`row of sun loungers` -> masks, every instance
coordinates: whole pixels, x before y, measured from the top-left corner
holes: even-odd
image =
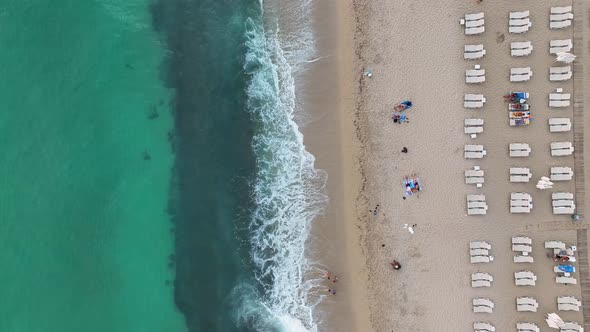
[[[558,192],[552,194],[552,205],[554,214],[573,214],[575,211],[575,205],[572,193]]]
[[[557,298],[557,300],[558,310],[565,311],[579,311],[580,308],[582,304],[581,301],[576,298],[572,296],[561,296]]]
[[[473,273],[472,276],[472,288],[489,287],[491,287],[491,283],[492,283],[494,279],[493,278],[490,274],[486,273],[479,272],[477,273]]]
[[[550,132],[566,132],[571,130],[571,125],[572,127],[571,120],[568,118],[550,118],[549,120]]]
[[[550,81],[565,81],[571,79],[573,74],[572,75],[571,66],[561,66],[557,67],[550,67],[549,74],[550,72],[550,78],[549,76]]]
[[[464,18],[460,20],[460,24],[464,26],[466,35],[474,35],[483,33],[485,30],[484,12],[479,12],[481,13],[466,14]]]
[[[530,80],[533,74],[532,70],[528,67],[523,67],[521,68],[511,68],[510,73],[510,82],[522,82]]]
[[[550,93],[549,96],[549,106],[552,107],[559,108],[564,107],[568,107],[570,104],[571,94],[567,93],[563,93],[563,89],[562,88],[558,88],[555,93]]]
[[[529,297],[517,297],[516,300],[517,307],[517,311],[522,312],[537,312],[539,305],[536,299]]]
[[[466,83],[470,84],[474,84],[481,83],[485,82],[485,69],[481,69],[480,65],[476,65],[475,64],[474,69],[470,69],[466,70]]]
[[[469,194],[467,196],[467,207],[468,215],[485,215],[487,212],[488,208],[487,204],[485,200],[485,195]]]
[[[573,44],[571,39],[565,39],[561,40],[551,40],[550,43],[550,49],[548,53],[557,55],[559,53],[564,53],[568,52],[573,48]]]
[[[479,168],[479,166],[474,166],[473,169],[465,171],[465,183],[468,184],[474,184],[478,188],[482,187],[482,186],[484,182],[484,171]]]
[[[464,150],[464,155],[465,159],[480,159],[484,157],[487,153],[487,151],[485,150],[483,145],[465,145]]]
[[[529,168],[515,167],[511,167],[510,170],[510,182],[515,183],[528,183],[532,177],[532,174]]]
[[[491,245],[484,241],[474,241],[470,243],[470,251],[471,263],[475,264],[476,263],[488,263],[493,260],[493,256],[491,256],[489,252],[491,249]],[[476,274],[472,275],[472,280],[474,280],[473,277]]]
[[[512,42],[511,45],[511,56],[515,57],[522,56],[527,56],[532,53],[533,47],[531,41],[528,41],[524,42]]]
[[[472,301],[473,308],[473,312],[476,313],[492,313],[494,308],[494,302],[487,298],[474,298]]]
[[[532,27],[532,23],[529,16],[529,11],[524,11],[520,12],[511,12],[509,15],[509,32],[517,34],[526,32]]]
[[[529,145],[525,143],[511,143],[509,146],[509,156],[512,157],[528,157],[532,151]]]
[[[517,332],[540,332],[540,331],[539,327],[535,324],[530,322],[519,322],[516,324]]]
[[[574,148],[571,142],[554,142],[550,144],[551,151],[551,155],[554,156],[567,156],[571,155],[574,151]]]
[[[482,58],[486,53],[486,49],[485,51],[483,44],[478,44],[476,45],[465,45],[464,50],[464,59],[469,60],[473,60]]]
[[[571,168],[569,167],[551,167],[550,174],[551,172],[550,177],[552,181],[566,181],[571,180],[573,176],[573,172]]]
[[[476,138],[478,133],[483,133],[483,127],[484,121],[483,119],[473,118],[468,118],[470,119],[465,119],[464,124],[464,132],[472,138]]]
[[[474,322],[473,326],[474,328],[474,332],[494,332],[496,331],[494,326],[492,324],[484,322]]]
[[[564,7],[552,7],[550,14],[550,29],[560,29],[565,28],[571,26],[573,19],[572,6],[566,6]]]
[[[528,237],[517,236],[512,238],[512,251],[518,252],[522,253],[519,255],[515,255],[513,258],[514,263],[534,263],[533,257],[529,255],[532,251],[532,240]]]
[[[533,208],[532,199],[531,195],[527,193],[511,193],[510,206],[510,213],[530,213],[531,209]]]
[[[535,286],[537,278],[537,277],[533,272],[529,271],[519,271],[521,272],[516,272],[514,273],[515,281],[515,285],[520,286]]]

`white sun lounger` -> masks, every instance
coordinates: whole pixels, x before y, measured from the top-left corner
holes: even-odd
[[[523,244],[532,245],[532,239],[528,237],[520,236],[514,236],[516,237],[512,237],[512,244]]]
[[[535,324],[530,322],[518,322],[516,325],[517,329],[517,332],[540,332],[540,331],[539,327]]]
[[[511,45],[511,56],[515,57],[520,56],[525,56],[530,55],[533,49],[532,43],[529,41],[525,42],[512,42]]]
[[[484,121],[483,119],[475,118],[468,118],[464,120],[464,125],[467,126],[482,126],[484,125]]]
[[[509,146],[509,153],[510,157],[527,157],[531,153],[531,149],[529,145],[525,143],[511,143]]]
[[[510,182],[513,183],[527,183],[529,182],[532,175],[528,176],[524,175],[510,175]]]
[[[553,214],[559,214],[570,215],[575,213],[575,205],[572,207],[554,207],[553,210]]]
[[[532,74],[530,67],[518,67],[514,68],[511,68],[510,70],[510,74],[513,75],[527,75]]]
[[[556,193],[552,193],[552,199],[555,200],[570,200],[574,198],[574,197],[573,193],[567,192],[554,192]]]
[[[528,279],[532,279],[536,280],[536,277],[532,271],[526,271],[528,270],[523,271],[513,272],[516,279],[526,278]]]
[[[485,32],[485,27],[483,26],[479,27],[473,28],[465,28],[465,34],[468,35],[474,35],[481,34]]]
[[[571,122],[569,118],[550,118],[549,120],[550,132],[566,132],[571,130]]]
[[[523,18],[519,18],[509,19],[509,26],[512,27],[516,27],[529,25],[531,22],[530,18],[529,17],[525,17]]]
[[[483,45],[482,44],[479,44],[475,45],[465,45],[464,50],[464,59],[470,60],[475,59],[479,59],[483,57],[486,53],[486,52]]]
[[[544,245],[546,249],[556,249],[565,250],[566,248],[565,242],[559,241],[549,240],[551,241],[545,241],[545,245]]]
[[[512,251],[519,252],[525,252],[529,253],[532,252],[532,248],[530,245],[520,244],[513,244],[512,247]]]
[[[466,83],[480,83],[485,82],[485,69],[481,69],[477,64],[474,69],[470,69],[466,70]]]
[[[552,203],[552,207],[568,207],[572,208],[575,207],[575,202],[574,204],[573,200],[553,200]]]
[[[565,6],[563,7],[551,7],[550,14],[559,14],[570,13],[572,10],[572,6]]]
[[[482,170],[476,170],[470,169],[472,170],[466,170],[465,173],[465,177],[483,177],[484,175],[484,171]]]
[[[573,20],[574,16],[573,13],[564,13],[560,14],[550,14],[550,22],[564,21],[569,20]]]
[[[481,20],[476,20],[466,21],[464,25],[466,29],[467,28],[476,28],[485,26],[485,20],[483,19],[479,19]]]
[[[550,29],[562,29],[571,26],[572,22],[572,20],[567,20],[563,21],[551,21],[550,24]]]
[[[493,308],[486,306],[473,306],[473,312],[476,313],[493,313]]]
[[[575,285],[577,284],[577,280],[575,278],[571,277],[556,277],[555,281],[559,284],[571,284]]]
[[[486,198],[485,195],[479,194],[468,194],[467,197],[467,201],[471,202],[474,201],[480,201],[485,202]],[[488,243],[486,242],[481,242],[484,243]]]
[[[466,184],[481,184],[485,183],[485,181],[484,177],[467,177],[465,180]],[[480,185],[479,187],[481,187]]]
[[[568,100],[550,100],[549,102],[549,106],[552,107],[558,108],[563,107],[567,107],[570,105],[570,101]]]
[[[511,68],[510,71],[510,81],[513,82],[519,82],[528,81],[532,77],[533,73],[530,68],[531,67],[523,67],[521,68]]]
[[[532,178],[532,174],[528,168],[524,168],[512,167],[514,168],[510,168],[510,182],[516,183],[519,182],[523,183],[522,182],[526,183],[530,181],[530,178]]]
[[[557,297],[557,303],[565,303],[574,305],[579,307],[580,305],[581,307],[582,303],[580,300],[573,296],[559,296],[561,297]]]
[[[472,138],[475,138],[477,134],[483,133],[483,127],[481,126],[473,126],[471,127],[464,127],[464,133],[470,135],[471,135]]]
[[[475,331],[480,332],[480,331],[484,331],[495,332],[495,327],[492,325],[488,323],[482,322],[474,322],[473,326]]]
[[[579,311],[579,307],[575,305],[567,303],[559,303],[558,306],[558,310],[563,311]]]
[[[532,305],[538,308],[539,305],[537,300],[531,297],[517,297],[516,300],[517,305],[521,305],[525,304],[528,305]]]
[[[567,93],[550,93],[549,96],[549,106],[552,107],[567,107],[571,104],[570,103],[571,94]]]
[[[486,151],[481,151],[477,152],[465,152],[464,156],[466,160],[467,159],[481,159],[486,155]]]
[[[477,249],[470,249],[470,255],[473,256],[489,256],[489,251],[488,249],[484,249],[481,248]]]
[[[473,264],[482,263],[488,263],[491,261],[489,256],[471,256],[470,258],[470,262]]]
[[[492,308],[494,308],[494,302],[487,298],[474,298],[472,301],[473,306],[486,306]]]
[[[512,23],[516,25],[509,25],[509,33],[518,34],[527,32],[532,26],[532,22],[529,22],[531,21],[527,19],[523,21],[527,22],[521,25],[522,21],[524,20],[513,21],[515,22]]]
[[[573,172],[571,168],[569,167],[552,167],[550,173],[551,173],[550,177],[552,181],[566,181],[571,180],[573,176]]]
[[[470,242],[470,249],[477,249],[482,248],[486,249],[491,250],[491,246],[488,242],[484,241],[474,241]]]
[[[518,286],[534,286],[536,285],[535,280],[526,278],[521,278],[523,279],[516,279],[515,281],[515,285]]]
[[[468,209],[483,209],[487,210],[488,208],[487,204],[485,202],[481,202],[475,201],[473,202],[468,202]]]
[[[531,209],[532,209],[532,205],[531,205],[527,207],[523,206],[511,206],[510,209],[510,213],[516,214],[525,213],[530,213]]]
[[[584,328],[579,324],[575,322],[565,322],[563,326],[561,328],[560,332],[584,332]]]
[[[466,76],[466,83],[471,84],[476,84],[485,82],[485,76]]]
[[[485,146],[481,145],[468,144],[464,146],[464,151],[473,152],[479,152],[484,151],[484,147]]]
[[[485,102],[486,102],[486,99],[483,94],[465,94],[464,99],[464,107],[467,108],[479,108],[483,107]]]
[[[481,272],[475,272],[477,273],[472,273],[472,281],[481,280],[490,281],[488,282],[493,282],[493,278],[489,273]]]
[[[561,66],[559,67],[550,67],[550,81],[562,81],[569,80],[572,76],[571,66]]]
[[[533,263],[534,261],[533,257],[531,256],[518,255],[513,257],[513,262],[516,263]]]
[[[511,192],[511,200],[521,200],[532,201],[532,198],[530,194],[526,193],[517,192],[513,192],[512,194]]]
[[[465,15],[464,20],[467,21],[474,21],[484,19],[484,12],[478,12],[480,13],[467,14]]]
[[[554,156],[564,156],[571,155],[574,151],[574,147],[573,147],[571,142],[554,142],[550,144],[551,150],[551,155]]]
[[[509,17],[509,19],[521,19],[529,17],[530,15],[530,14],[528,10],[527,11],[515,12],[510,12]]]
[[[570,39],[565,39],[561,40],[551,40],[550,43],[550,54],[556,54],[564,52],[569,52],[573,47],[572,40]]]
[[[491,287],[491,282],[486,280],[474,280],[476,281],[472,281],[472,288],[489,287]]]
[[[535,305],[524,304],[520,304],[522,305],[517,305],[517,311],[520,312],[537,312],[537,307],[533,306]]]

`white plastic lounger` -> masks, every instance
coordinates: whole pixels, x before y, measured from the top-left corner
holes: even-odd
[[[510,81],[513,82],[521,82],[530,80],[533,74],[532,70],[528,67],[524,67],[520,68],[511,68],[510,71]]]
[[[532,205],[527,207],[523,206],[511,206],[510,209],[510,213],[516,214],[525,213],[530,213],[531,209],[532,209]]]
[[[573,200],[553,200],[552,203],[552,207],[568,207],[572,208],[575,207]]]
[[[517,332],[540,332],[540,328],[535,324],[530,322],[519,322],[516,324],[517,330]]]
[[[465,28],[465,34],[468,35],[474,35],[481,34],[485,32],[485,27],[483,26],[479,27],[473,28]]]
[[[466,76],[466,83],[471,84],[476,84],[485,82],[485,76]]]
[[[564,13],[560,14],[550,14],[550,22],[564,21],[569,20],[573,20],[574,16],[573,13]]]
[[[553,98],[557,97],[555,95],[557,94],[550,94],[549,105],[551,107],[559,108],[566,107],[570,106],[570,102],[569,98],[567,99],[559,100],[551,99],[553,96]],[[570,95],[568,94],[567,94],[568,96]]]
[[[550,21],[550,29],[562,29],[571,26],[572,22],[572,20],[566,20],[564,21]]]
[[[486,151],[481,151],[477,152],[465,152],[464,156],[466,160],[467,159],[481,159],[486,155]]]
[[[513,262],[516,263],[533,263],[534,261],[533,257],[532,256],[528,256],[518,255],[513,257]]]
[[[512,237],[512,244],[523,244],[532,245],[532,239],[528,237],[518,236],[514,236],[516,237]]]
[[[538,307],[538,301],[535,299],[531,297],[517,297],[516,300],[517,305],[524,305],[522,304],[528,305],[532,305],[536,307]]]
[[[509,17],[509,19],[521,19],[529,17],[530,15],[530,14],[528,10],[527,11],[515,12],[510,12]]]
[[[465,180],[466,184],[476,184],[476,185],[480,184],[480,186],[476,186],[481,188],[481,184],[485,183],[485,181],[484,177],[467,177]]]
[[[570,200],[574,198],[574,197],[573,193],[567,192],[554,192],[556,193],[552,193],[552,199],[555,200]]]
[[[484,171],[482,170],[476,170],[470,169],[472,170],[466,170],[465,173],[465,177],[483,177],[484,175]]]
[[[562,40],[551,40],[550,43],[550,51],[549,49],[550,54],[554,54],[556,55],[563,52],[566,53],[566,52],[570,52],[573,47],[572,40],[570,39],[564,39]]]
[[[575,305],[567,303],[559,303],[558,306],[558,310],[563,311],[579,311],[579,307]]]
[[[549,241],[545,241],[544,247],[547,249],[557,249],[564,250],[566,249],[566,245],[564,242],[560,241],[557,241],[551,240]]]
[[[467,200],[468,202],[479,201],[485,202],[486,198],[485,199],[485,195],[479,194],[468,194],[467,196]],[[484,243],[488,243],[486,242],[481,242]]]
[[[475,118],[468,118],[464,120],[464,125],[467,126],[482,126],[484,125],[484,121],[483,119]],[[482,148],[483,150],[483,145]]]
[[[583,327],[579,324],[575,322],[565,322],[563,326],[561,327],[561,331],[559,332],[568,332],[573,331],[578,332],[582,332],[584,331]]]
[[[527,157],[531,154],[531,149],[529,145],[525,143],[511,143],[509,146],[509,156],[512,157]]]
[[[526,56],[530,54],[532,52],[533,48],[532,43],[529,41],[525,42],[512,42],[511,45],[511,56],[515,57],[518,56]]]
[[[493,313],[493,308],[486,306],[473,306],[473,312],[476,313]]]
[[[550,173],[551,173],[550,177],[552,181],[567,181],[571,180],[573,176],[573,172],[571,168],[567,167],[552,167]]]
[[[529,49],[511,49],[511,56],[516,57],[522,56],[526,56],[530,55],[532,51],[532,47]]]
[[[559,296],[561,297],[557,297],[557,303],[565,303],[574,305],[579,307],[580,305],[581,307],[582,303],[580,300],[573,296]]]
[[[574,151],[574,147],[573,147],[571,142],[554,142],[550,144],[551,150],[551,155],[554,156],[566,156],[571,155]]]
[[[525,26],[531,23],[531,21],[529,17],[523,17],[525,18],[521,18],[511,19],[509,21],[509,25],[510,27],[514,27]]]
[[[483,127],[481,126],[474,126],[472,127],[465,127],[464,129],[464,133],[470,135],[471,135],[472,138],[474,138],[478,135],[477,134],[483,133]]]
[[[514,272],[514,275],[516,279],[526,278],[531,279],[535,279],[536,281],[536,278],[533,272],[525,270],[526,271],[522,271]]]
[[[464,18],[465,20],[466,21],[472,21],[484,19],[484,12],[478,12],[480,13],[466,14]]]
[[[558,214],[570,215],[575,213],[575,206],[573,207],[554,207],[553,210],[553,214],[559,215]]]
[[[520,312],[537,312],[537,307],[533,306],[535,305],[524,304],[520,304],[522,305],[517,305],[517,311]]]
[[[570,13],[572,10],[572,6],[565,6],[563,7],[551,7],[550,14],[559,14]]]
[[[473,281],[478,280],[484,280],[492,282],[493,281],[493,277],[488,273],[478,272],[472,274],[472,279]]]
[[[529,182],[532,175],[528,176],[524,175],[510,175],[510,182],[513,183],[527,183]]]
[[[465,94],[464,99],[464,107],[467,108],[479,108],[483,107],[485,102],[486,102],[486,99],[483,94]]]
[[[488,263],[491,261],[489,256],[471,256],[470,258],[470,262],[473,264],[482,263]]]
[[[511,68],[510,70],[510,74],[513,75],[527,75],[532,73],[530,67],[519,67],[515,68]]]
[[[512,194],[511,192],[511,200],[521,200],[532,201],[532,198],[530,194],[526,193],[517,192],[513,192]]]
[[[515,285],[518,286],[534,286],[536,285],[535,280],[526,278],[522,278],[520,279],[516,279],[515,281]]]
[[[483,58],[482,57],[486,54],[486,52],[483,45],[482,44],[479,44],[475,45],[465,45],[464,50],[464,59],[470,60]]]
[[[532,22],[528,21],[528,23],[521,25],[510,25],[509,28],[509,33],[518,34],[527,32],[532,26]]]
[[[470,249],[470,255],[473,256],[489,256],[489,251],[488,249],[484,249],[481,248],[477,249]]]
[[[575,278],[571,277],[556,277],[555,281],[559,284],[571,284],[575,285],[577,284],[577,280]]]
[[[494,308],[494,302],[487,298],[474,298],[472,301],[473,306],[486,306],[492,308]]]
[[[561,66],[559,67],[550,67],[550,81],[562,81],[569,80],[572,76],[571,66]]]
[[[481,322],[474,322],[473,326],[475,331],[484,331],[495,332],[495,327],[489,323]]]
[[[488,242],[484,241],[474,241],[470,242],[470,249],[477,249],[482,248],[486,249],[491,250],[491,246]]]
[[[512,247],[512,251],[519,252],[528,252],[528,253],[532,252],[532,248],[530,245],[520,244],[513,244]]]
[[[550,132],[566,132],[571,130],[571,122],[569,118],[550,118],[549,120]]]
[[[524,183],[528,183],[532,177],[532,174],[528,168],[524,168],[512,167],[514,168],[510,168],[510,182],[517,183],[519,182]]]
[[[479,209],[483,209],[487,210],[488,208],[486,202],[482,202],[474,201],[472,202],[468,202],[468,209],[472,209],[476,208]]]
[[[491,287],[491,282],[486,280],[475,280],[477,281],[472,281],[472,288],[489,287]]]
[[[486,215],[487,213],[487,208],[469,208],[468,211],[468,215]]]

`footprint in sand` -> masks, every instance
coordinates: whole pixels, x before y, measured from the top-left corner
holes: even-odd
[[[497,32],[497,36],[496,41],[498,43],[503,43],[505,39],[505,35],[502,33]]]

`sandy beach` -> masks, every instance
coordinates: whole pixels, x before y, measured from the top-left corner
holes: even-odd
[[[534,188],[538,178],[548,175],[551,166],[574,166],[574,156],[552,158],[548,147],[552,141],[574,141],[574,132],[550,133],[547,122],[550,117],[568,117],[574,121],[573,107],[549,110],[547,96],[557,87],[574,94],[574,80],[549,82],[549,67],[558,65],[548,51],[550,39],[574,39],[574,29],[550,30],[548,25],[549,7],[572,5],[572,1],[484,1],[480,5],[473,1],[393,3],[385,0],[355,0],[354,5],[356,20],[355,45],[357,78],[365,67],[372,70],[373,77],[361,79],[354,120],[361,148],[357,150],[361,183],[357,204],[358,225],[361,229],[361,243],[354,243],[366,251],[371,331],[470,331],[475,321],[491,322],[499,330],[514,330],[516,322],[533,322],[545,329],[544,315],[557,310],[556,296],[571,295],[581,298],[581,285],[556,285],[552,262],[543,246],[545,240],[553,239],[576,245],[579,231],[589,228],[586,220],[572,225],[569,215],[552,215],[551,192],[580,192],[585,174],[575,174],[576,180],[555,183],[553,189],[542,191]],[[510,127],[503,95],[511,91],[529,91],[533,123],[526,127]],[[514,264],[510,238],[516,234],[533,238],[533,264]],[[470,265],[468,249],[470,240],[485,240],[492,244],[493,263]],[[484,11],[486,32],[476,36],[466,36],[458,20],[466,14]],[[526,34],[508,34],[508,12],[529,10],[533,26]],[[526,192],[532,195],[534,207],[530,214],[510,214],[508,205],[511,192]],[[486,194],[489,210],[486,216],[467,216],[466,195],[471,193]],[[393,124],[390,118],[393,106],[404,99],[411,99],[416,105],[408,112],[409,124]],[[425,189],[418,195],[403,199],[402,177],[412,173],[418,174]],[[473,140],[463,133],[463,120],[471,117],[485,119],[484,132]],[[463,172],[476,164],[485,171],[485,184],[479,189],[465,183]],[[493,314],[473,314],[471,303],[473,297],[489,297],[497,305]],[[474,272],[489,272],[495,279],[493,286],[482,290],[470,288],[470,275]],[[463,93],[483,93],[488,101],[482,110],[468,110],[463,107]],[[514,285],[514,271],[531,270],[539,277],[535,287],[518,287]],[[519,296],[533,296],[540,302],[537,313],[516,312],[515,299]],[[486,69],[486,83],[465,85],[465,70],[476,64]],[[534,175],[529,183],[509,183],[509,167],[528,167]],[[534,74],[530,82],[509,83],[509,70],[513,67],[531,67]],[[510,57],[510,42],[531,41],[535,49],[531,55],[519,58]],[[488,52],[481,60],[463,60],[463,45],[482,43]],[[464,144],[483,144],[487,152],[487,157],[476,161],[463,159]],[[509,158],[508,145],[513,142],[529,143],[533,152],[528,158]],[[568,321],[583,322],[582,312],[560,312],[561,317]],[[575,15],[586,15],[588,5],[577,3],[574,8]],[[393,271],[389,264],[395,258],[404,264],[402,271]],[[581,59],[586,50],[574,43],[574,51]],[[403,228],[404,224],[417,225],[413,235]],[[375,217],[369,211],[378,204],[381,208]],[[408,154],[400,153],[403,147],[408,147]],[[588,39],[586,29],[583,43]],[[579,268],[575,275],[579,279]]]

